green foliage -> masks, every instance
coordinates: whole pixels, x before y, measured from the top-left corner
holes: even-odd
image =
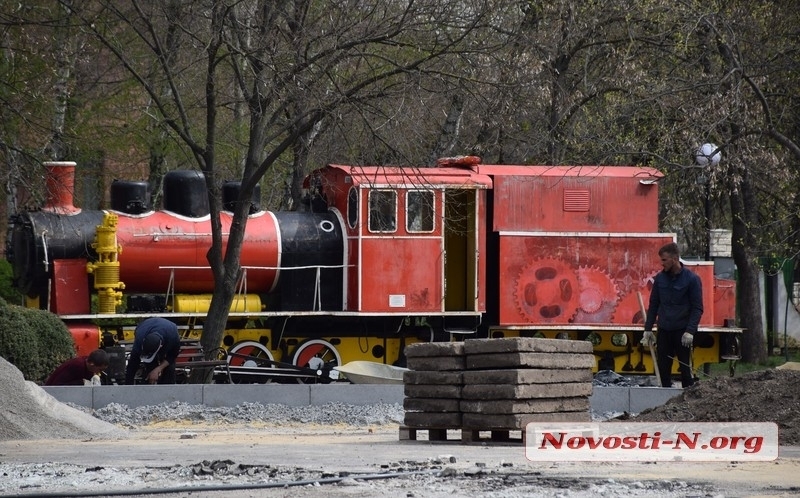
[[[734,376],[738,376],[746,373],[774,368],[787,363],[786,355],[782,353],[779,355],[768,356],[765,362],[757,363],[753,363],[741,361],[737,361],[734,366]],[[709,370],[709,376],[714,377],[721,377],[730,376],[731,361],[721,363],[711,364]],[[800,363],[800,351],[790,349],[788,357],[788,362]]]
[[[64,323],[51,313],[43,310],[31,309],[8,304],[4,299],[0,298],[0,355],[19,369],[27,380],[42,382],[62,362],[75,356],[75,345],[70,333]]]
[[[32,376],[29,380],[39,380],[44,381],[53,370],[63,362],[76,356],[76,348],[73,337],[64,323],[55,314],[42,310],[20,307],[18,310],[32,329],[37,337],[38,347],[38,364],[37,377]]]
[[[34,333],[32,328],[25,320],[24,316],[19,311],[20,307],[8,304],[5,300],[0,299],[0,355],[15,366],[22,372],[26,379],[37,378],[38,370],[37,360],[38,352],[38,338]]]
[[[10,264],[7,260],[3,259],[0,262],[0,297],[6,301],[12,303],[22,303],[22,296],[12,285],[12,276],[13,272]]]

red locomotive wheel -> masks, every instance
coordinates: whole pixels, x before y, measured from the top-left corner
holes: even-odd
[[[228,358],[229,365],[235,367],[262,367],[269,368],[272,366],[264,362],[260,362],[261,359],[271,361],[275,359],[267,347],[255,341],[243,341],[236,344],[230,348]]]
[[[330,342],[320,339],[311,339],[297,346],[294,354],[292,363],[296,366],[304,368],[318,368],[325,364],[332,366],[337,366],[341,365],[341,358],[339,352]]]

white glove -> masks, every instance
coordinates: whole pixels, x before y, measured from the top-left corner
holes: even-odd
[[[99,375],[94,375],[91,379],[91,385],[94,386],[98,386],[102,385],[101,379]]]
[[[692,347],[693,343],[693,336],[692,334],[688,332],[684,332],[681,339],[681,343],[684,347],[688,348]]]
[[[641,338],[640,344],[644,345],[645,346],[652,346],[656,344],[656,338],[655,334],[651,331],[645,331],[642,340]]]

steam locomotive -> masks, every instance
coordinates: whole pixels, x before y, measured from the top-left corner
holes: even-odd
[[[405,346],[414,342],[524,336],[592,341],[598,370],[645,374],[654,374],[650,354],[639,345],[643,321],[641,301],[647,302],[654,276],[661,269],[657,250],[677,236],[658,232],[658,170],[642,167],[484,165],[477,156],[440,159],[433,168],[331,165],[313,171],[305,180],[309,200],[305,211],[265,212],[259,205],[260,191],[254,192],[241,253],[242,274],[221,345],[236,379],[244,383],[296,368],[326,369],[358,359],[403,366]],[[200,337],[211,297],[213,279],[205,255],[212,242],[205,179],[198,171],[172,171],[163,178],[163,210],[150,210],[148,183],[116,180],[110,185],[110,210],[82,210],[73,205],[75,162],[46,163],[48,197],[43,208],[11,215],[6,252],[17,288],[26,296],[27,305],[53,311],[65,321],[81,354],[131,339],[135,322],[146,316],[163,316],[177,323],[185,337]],[[693,353],[694,366],[738,358],[741,329],[735,328],[735,282],[714,277],[713,262],[684,262],[703,280],[704,310]],[[223,187],[222,231],[226,236],[241,184],[227,181]]]

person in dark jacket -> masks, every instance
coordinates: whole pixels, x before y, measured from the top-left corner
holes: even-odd
[[[134,384],[137,372],[142,364],[145,364],[143,381],[150,384],[176,384],[176,377],[175,366],[180,349],[180,339],[176,324],[164,318],[158,317],[150,317],[139,323],[134,334],[134,340],[126,369],[126,384]]]
[[[43,384],[47,386],[86,385],[96,385],[101,384],[99,376],[109,365],[109,357],[107,352],[101,349],[97,349],[86,356],[79,356],[66,361],[59,365],[50,375]]]
[[[700,278],[693,272],[685,268],[680,261],[679,249],[676,243],[670,243],[659,249],[659,255],[663,270],[656,275],[649,301],[642,344],[650,346],[656,344],[659,373],[663,387],[671,387],[671,374],[674,358],[678,360],[683,388],[691,386],[694,381],[690,363],[691,348],[703,311],[702,286]],[[657,325],[657,336],[652,331],[653,325]]]

